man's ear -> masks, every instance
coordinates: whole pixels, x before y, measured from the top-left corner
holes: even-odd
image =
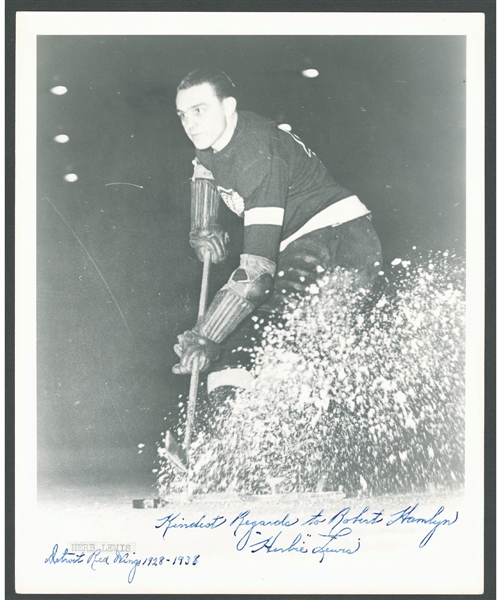
[[[235,113],[237,105],[237,100],[233,97],[227,97],[223,99],[223,101],[224,109],[227,117],[231,116]]]

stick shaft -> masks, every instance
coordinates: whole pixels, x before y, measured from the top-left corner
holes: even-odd
[[[184,441],[184,448],[187,454],[188,452],[191,439],[191,435],[195,412],[199,379],[199,372],[196,368],[191,375],[188,402],[188,411],[186,423],[186,427]],[[198,314],[198,318],[202,317],[205,313],[208,289],[208,284],[211,258],[209,253],[206,253],[204,257],[202,281],[201,288]]]
[[[193,425],[196,406],[197,394],[199,379],[199,372],[196,370],[192,372],[190,380],[190,385],[188,401],[188,412],[187,416],[185,434],[183,446],[187,454],[188,453],[191,440],[192,425]]]

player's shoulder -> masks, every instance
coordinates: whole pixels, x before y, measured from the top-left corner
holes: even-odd
[[[278,131],[276,122],[270,119],[249,111],[241,111],[239,114],[242,121],[242,129],[245,137],[254,140],[264,140],[271,139],[275,136],[277,131]]]
[[[278,152],[283,133],[278,127],[278,123],[274,120],[249,111],[241,111],[240,115],[242,120],[242,142],[250,153],[258,152],[259,154],[263,152],[268,155]]]

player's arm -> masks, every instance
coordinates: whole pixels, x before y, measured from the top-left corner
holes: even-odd
[[[220,196],[214,184],[212,173],[206,169],[195,158],[193,177],[191,181],[191,219],[190,244],[195,250],[197,257],[203,262],[206,251],[210,253],[212,263],[221,263],[227,256],[228,234],[223,229],[218,220],[218,215],[220,200]]]
[[[232,274],[227,284],[217,292],[205,315],[197,324],[194,330],[187,332],[181,336],[175,350],[181,360],[173,369],[175,373],[190,373],[195,366],[201,371],[205,370],[218,354],[218,347],[237,326],[270,298],[272,293],[284,213],[284,207],[272,202],[271,198],[284,197],[284,191],[276,188],[281,185],[281,178],[277,175],[273,178],[267,166],[267,171],[252,194],[248,191],[246,196],[252,199],[244,216],[244,250],[240,260],[240,265]]]

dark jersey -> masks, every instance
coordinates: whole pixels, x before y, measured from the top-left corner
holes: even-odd
[[[334,203],[351,196],[350,192],[335,182],[317,156],[295,135],[278,127],[276,123],[250,112],[240,111],[234,134],[225,148],[218,152],[211,150],[197,150],[196,155],[199,162],[212,173],[217,188],[227,206],[245,220],[243,253],[263,256],[276,262],[281,240],[295,233],[315,215]]]

